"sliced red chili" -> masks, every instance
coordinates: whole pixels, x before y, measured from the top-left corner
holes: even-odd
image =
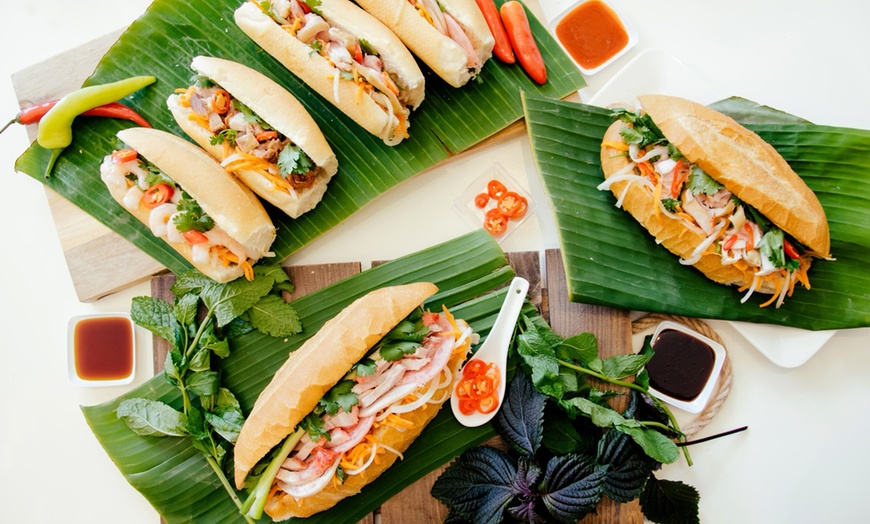
[[[727,251],[731,249],[731,248],[736,242],[739,236],[735,235],[731,235],[725,242],[722,247],[723,251]]]
[[[478,408],[479,404],[477,400],[473,399],[460,399],[458,405],[459,409],[462,414],[467,416],[473,414]]]
[[[476,397],[480,399],[491,396],[495,393],[495,388],[492,379],[484,375],[485,376],[478,376],[473,379],[473,389]]]
[[[754,249],[754,234],[753,229],[749,222],[744,223],[744,229],[747,233],[749,237],[746,243],[746,251],[750,251]]]
[[[499,211],[498,208],[493,208],[487,212],[484,218],[484,229],[493,235],[501,235],[507,230],[508,222],[508,218]]]
[[[462,371],[462,376],[465,378],[473,378],[484,373],[487,369],[487,364],[483,361],[479,359],[472,359],[465,365]]]
[[[128,148],[120,150],[114,151],[112,154],[112,163],[125,163],[134,160],[138,157],[137,151],[131,148]]]
[[[183,233],[183,236],[188,243],[193,244],[201,244],[206,243],[209,241],[207,236],[201,232],[194,230],[190,230]]]
[[[525,213],[528,207],[528,202],[524,197],[513,191],[506,191],[498,200],[497,207],[502,214],[509,218],[521,218]]]
[[[475,206],[482,209],[487,205],[490,199],[489,195],[486,193],[481,193],[475,196],[474,202]]]
[[[354,49],[354,60],[358,63],[362,64],[364,58],[363,53],[359,44],[360,43],[356,43]]]
[[[687,180],[689,172],[689,167],[683,159],[680,159],[677,163],[674,169],[674,174],[671,186],[671,196],[674,198],[678,197],[680,193],[680,189],[683,183]]]
[[[499,407],[499,402],[497,397],[494,393],[493,395],[483,398],[479,400],[477,408],[481,413],[486,414],[490,413]]]
[[[211,109],[216,113],[223,115],[229,111],[231,98],[228,92],[222,89],[217,89],[211,99]]]
[[[783,244],[784,250],[786,255],[792,259],[797,260],[800,258],[800,255],[792,244],[787,240],[783,239]]]
[[[475,398],[472,379],[462,379],[457,383],[456,390],[456,395],[460,400],[465,399],[470,399]]]
[[[507,188],[503,183],[497,180],[493,179],[488,182],[487,187],[487,192],[490,197],[494,199],[498,199],[502,195],[507,192]]]
[[[166,184],[157,184],[147,189],[142,200],[143,204],[148,208],[154,208],[170,200],[175,190],[170,186]]]

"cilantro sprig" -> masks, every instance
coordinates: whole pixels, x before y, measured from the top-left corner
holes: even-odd
[[[620,135],[627,144],[634,144],[641,148],[653,145],[669,143],[664,135],[649,115],[640,111],[635,112],[624,109],[617,109],[612,114],[613,118],[616,118],[631,126],[625,128],[620,131]],[[677,153],[676,157],[681,157],[674,147],[672,151]]]
[[[227,453],[238,437],[245,419],[239,403],[230,390],[221,386],[221,374],[214,366],[216,359],[226,358],[231,352],[229,338],[256,330],[272,336],[285,337],[300,332],[302,326],[295,309],[278,297],[282,291],[291,291],[293,287],[285,271],[279,265],[254,267],[255,278],[251,281],[242,279],[223,284],[217,283],[194,270],[179,275],[171,289],[175,297],[173,305],[150,296],[133,298],[131,313],[133,321],[169,342],[171,346],[164,363],[163,377],[180,391],[182,404],[180,409],[161,402],[142,398],[126,399],[119,404],[116,413],[136,434],[157,437],[190,437],[193,447],[201,452],[240,511],[243,505],[227,480],[224,470]],[[198,314],[203,307],[205,311],[204,317]]]

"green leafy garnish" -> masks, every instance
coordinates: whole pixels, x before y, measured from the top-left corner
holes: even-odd
[[[292,174],[304,175],[315,169],[315,164],[307,154],[302,149],[295,145],[288,143],[278,155],[277,164],[279,169],[279,173],[285,178]]]
[[[670,198],[666,198],[661,200],[662,203],[666,210],[672,213],[676,213],[677,209],[680,205],[680,201],[678,199]]]
[[[115,415],[124,420],[130,429],[140,435],[156,437],[189,437],[194,447],[201,452],[241,512],[242,504],[224,475],[225,456],[237,439],[245,418],[240,405],[231,391],[221,386],[221,374],[213,366],[215,358],[226,358],[231,354],[227,334],[239,319],[249,315],[251,328],[276,336],[288,336],[302,331],[294,308],[285,302],[280,306],[274,302],[280,299],[273,293],[288,286],[289,278],[281,267],[257,266],[252,281],[242,279],[222,284],[213,281],[194,269],[178,276],[172,290],[176,300],[172,305],[152,297],[135,297],[131,306],[131,317],[136,323],[169,342],[171,346],[164,363],[163,376],[168,383],[179,389],[182,405],[180,410],[161,402],[140,398],[126,399],[119,404]],[[266,318],[252,312],[259,310],[273,312]],[[196,315],[202,305],[205,310],[204,318]]]
[[[379,56],[376,50],[366,39],[360,38],[359,41],[360,48],[363,53],[367,55]]]
[[[318,403],[318,410],[328,415],[335,415],[341,410],[346,412],[350,412],[354,406],[358,404],[359,400],[357,394],[351,391],[356,382],[352,380],[342,380],[330,389]]]
[[[698,167],[693,166],[687,180],[687,188],[697,195],[702,194],[713,195],[725,187],[715,180]]]
[[[212,145],[217,145],[227,143],[231,146],[236,146],[236,138],[238,134],[237,130],[228,128],[221,131],[209,138],[209,143]]]
[[[663,144],[668,142],[661,131],[648,115],[640,112],[634,112],[623,109],[617,109],[612,114],[613,118],[616,118],[632,126],[621,129],[620,134],[627,144],[634,144],[641,148],[644,148],[650,145]]]
[[[273,130],[273,128],[251,109],[236,98],[232,98],[232,106],[238,111],[242,113],[246,122],[259,125],[263,130]]]
[[[173,217],[173,222],[178,230],[182,233],[193,230],[204,233],[212,229],[215,225],[214,220],[204,212],[200,205],[186,192],[182,192],[182,195],[178,203],[178,211],[181,212]]]

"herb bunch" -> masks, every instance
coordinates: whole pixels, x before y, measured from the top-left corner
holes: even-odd
[[[230,353],[229,339],[256,330],[273,337],[286,337],[300,332],[302,328],[298,313],[279,296],[284,291],[292,292],[293,287],[287,274],[280,265],[255,266],[253,281],[241,279],[220,285],[194,269],[178,276],[171,289],[175,296],[174,305],[152,297],[135,297],[131,307],[131,316],[134,322],[169,342],[172,346],[165,359],[163,375],[168,383],[178,388],[181,396],[181,409],[153,400],[141,398],[127,399],[119,404],[116,414],[138,435],[160,437],[189,437],[193,446],[201,452],[236,505],[241,509],[242,504],[227,479],[224,469],[227,452],[238,436],[245,419],[239,403],[230,390],[221,386],[221,372],[215,368],[216,358],[226,358]]]
[[[672,438],[685,439],[668,408],[648,393],[648,376],[643,368],[652,355],[648,339],[641,353],[600,359],[595,335],[585,333],[563,340],[539,318],[522,317],[513,344],[518,367],[502,407],[492,424],[511,449],[508,453],[485,445],[465,452],[437,479],[431,494],[450,508],[448,521],[495,524],[506,519],[529,523],[558,522],[573,523],[594,511],[603,495],[619,503],[639,499],[646,519],[663,524],[698,523],[698,492],[692,487],[679,482],[657,479],[653,473],[663,463],[673,463],[680,454]],[[629,388],[628,408],[620,413],[611,408],[606,401],[620,394],[605,384]]]

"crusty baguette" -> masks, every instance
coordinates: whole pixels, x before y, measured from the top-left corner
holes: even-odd
[[[473,70],[468,68],[466,54],[458,44],[438,30],[417,12],[414,6],[406,0],[356,0],[357,3],[391,29],[413,53],[435,73],[453,87],[461,87],[479,73],[485,63],[492,55],[494,41],[485,19],[474,0],[439,0],[446,12],[452,16],[468,35],[480,62],[480,66]]]
[[[399,144],[405,137],[396,133],[397,119],[389,114],[368,95],[358,96],[358,88],[353,82],[338,81],[337,94],[333,79],[335,70],[326,59],[313,52],[311,48],[280,27],[257,6],[250,2],[246,2],[235,11],[235,22],[249,37],[319,94],[350,117],[367,131],[380,138],[390,145]],[[348,0],[321,0],[318,10],[328,23],[367,41],[379,54],[386,68],[395,73],[397,83],[411,110],[416,109],[424,98],[425,79],[410,52],[393,33],[376,19]]]
[[[225,172],[217,162],[202,150],[185,140],[164,131],[146,128],[129,128],[118,132],[117,136],[180,185],[226,233],[246,247],[254,261],[267,253],[276,236],[276,230],[263,206],[252,192]],[[200,264],[193,262],[189,243],[167,242],[203,273],[218,282],[227,282],[243,275],[243,269],[239,265],[226,266]],[[139,208],[130,212],[147,225],[150,210],[140,203]],[[122,205],[124,194],[108,186],[113,198]]]
[[[240,433],[234,449],[234,478],[237,488],[241,489],[248,473],[269,451],[293,431],[298,423],[311,412],[326,392],[333,386],[387,333],[438,289],[432,283],[416,283],[407,285],[383,288],[373,291],[351,303],[294,352],[276,373],[270,383],[259,396]]]
[[[325,193],[330,178],[336,173],[338,164],[334,154],[315,121],[295,97],[265,75],[239,63],[214,57],[196,56],[190,65],[194,70],[212,80],[248,107],[307,154],[318,167],[314,185],[292,193],[274,187],[271,181],[254,170],[237,170],[238,177],[257,194],[294,218],[314,208]],[[167,99],[167,104],[177,123],[192,139],[219,161],[223,161],[229,151],[220,144],[211,144],[212,133],[190,118],[191,109],[180,104],[178,94],[173,94]]]
[[[756,209],[784,231],[821,256],[828,256],[830,251],[829,229],[824,210],[815,195],[774,148],[754,133],[727,116],[706,106],[682,98],[660,95],[646,95],[637,97],[641,104],[669,141],[687,158],[741,199]]]

